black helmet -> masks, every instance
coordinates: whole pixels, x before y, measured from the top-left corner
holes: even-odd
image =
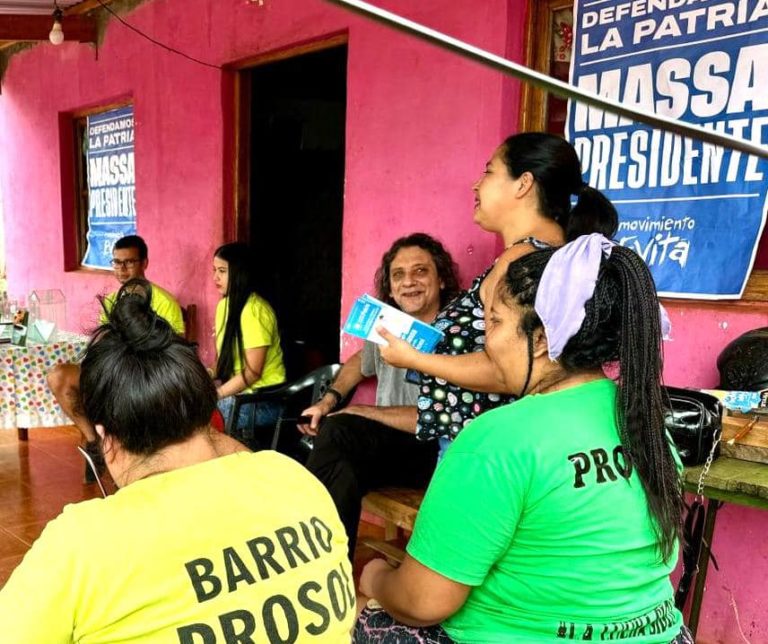
[[[768,388],[768,327],[762,327],[745,333],[734,340],[725,347],[718,357],[717,365],[720,375],[719,389],[747,391],[759,391]]]

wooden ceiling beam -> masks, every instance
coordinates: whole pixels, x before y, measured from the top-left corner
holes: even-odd
[[[53,23],[53,16],[39,15],[0,15],[0,41],[42,41],[47,40]],[[95,43],[97,36],[97,22],[92,16],[76,15],[64,15],[62,19],[62,27],[65,41],[78,41],[84,43]]]
[[[103,8],[106,5],[110,4],[115,0],[84,0],[76,4],[71,6],[64,10],[64,15],[75,15],[85,13],[95,9]]]

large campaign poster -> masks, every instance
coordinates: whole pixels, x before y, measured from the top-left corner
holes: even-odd
[[[738,298],[746,285],[765,220],[768,161],[617,117],[609,112],[574,102],[569,105],[566,135],[579,153],[586,182],[605,192],[621,213],[617,242],[639,252],[651,268],[660,293],[671,297]],[[768,0],[576,0],[571,82],[579,87],[641,109],[699,125],[716,132],[729,134],[758,143],[768,143]]]
[[[92,268],[110,269],[112,256],[112,247],[117,239],[136,232],[134,135],[133,106],[127,106],[90,116],[87,120],[87,148],[86,153],[88,193],[88,218],[87,249],[81,265]]]

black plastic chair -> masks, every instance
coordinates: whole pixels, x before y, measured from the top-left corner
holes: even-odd
[[[330,364],[316,369],[292,382],[259,389],[253,392],[237,394],[234,401],[232,412],[226,423],[225,432],[229,435],[233,435],[241,407],[245,405],[268,401],[281,403],[282,408],[274,428],[271,442],[270,449],[277,449],[280,443],[282,425],[290,424],[294,425],[298,423],[301,411],[322,397],[335,378],[341,368],[341,364]],[[293,456],[299,456],[298,444],[300,436],[296,429],[291,436],[292,450],[281,450]]]

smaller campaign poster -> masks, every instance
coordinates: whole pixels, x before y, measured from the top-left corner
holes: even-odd
[[[88,229],[87,236],[87,248],[82,265],[90,268],[111,269],[112,247],[119,238],[136,232],[134,129],[133,106],[126,106],[87,117],[87,140]]]

